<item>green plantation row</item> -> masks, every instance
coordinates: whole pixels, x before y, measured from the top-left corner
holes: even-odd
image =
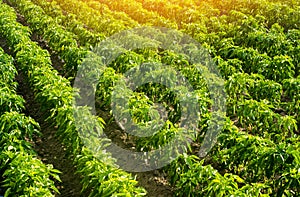
[[[1,4],[1,34],[5,37],[9,44],[14,50],[16,60],[21,67],[21,69],[26,75],[31,86],[35,93],[35,97],[37,101],[45,106],[45,110],[51,112],[50,118],[55,122],[59,128],[58,134],[66,146],[69,152],[73,153],[74,165],[76,165],[80,174],[84,177],[83,181],[84,189],[92,189],[91,196],[97,195],[100,196],[110,196],[113,192],[125,195],[133,194],[140,195],[145,195],[145,190],[135,187],[137,182],[133,180],[129,174],[105,164],[106,159],[100,161],[93,157],[90,152],[83,147],[75,128],[72,101],[73,91],[68,80],[58,75],[58,72],[52,68],[48,52],[42,49],[35,43],[30,40],[30,33],[29,29],[16,22],[16,14],[12,8],[4,4]],[[96,122],[101,119],[95,118]],[[102,124],[100,121],[98,124]]]
[[[206,167],[203,169],[203,173],[209,173],[211,174],[216,171],[214,170],[210,167]],[[234,187],[232,187],[231,191],[228,192],[233,193],[234,193],[238,191],[239,191],[237,187],[237,182]],[[234,184],[234,179],[232,179],[228,178],[228,185],[232,184],[230,183],[233,182]],[[207,191],[209,192],[214,192],[213,189],[214,188],[213,185],[210,190]],[[161,132],[160,135],[163,135],[159,138],[163,138],[164,132]],[[176,166],[174,166],[174,170],[171,169],[170,172],[174,171],[176,168]],[[215,177],[217,178],[215,179],[220,179],[220,175]],[[206,180],[209,182],[215,182],[212,180]],[[206,172],[206,168],[207,169],[211,170],[208,172]],[[250,187],[248,186],[244,187],[246,188],[246,190]],[[142,102],[142,100],[139,100],[139,102]],[[107,80],[104,78],[103,78],[103,79]],[[227,180],[227,178],[224,179]],[[241,189],[244,190],[244,189],[245,188]],[[169,130],[168,132],[170,132]],[[260,189],[259,187],[258,189]]]
[[[299,66],[298,65],[300,50],[298,42],[299,36],[299,30],[289,30],[286,35],[279,25],[274,25],[270,30],[266,28],[263,22],[265,20],[258,18],[253,18],[237,11],[232,11],[227,19],[219,19],[218,23],[223,25],[218,29],[212,29],[202,32],[193,33],[188,28],[182,30],[191,35],[200,41],[209,44],[207,47],[211,50],[212,55],[221,57],[227,61],[232,61],[231,59],[238,59],[242,62],[234,62],[234,66],[230,65],[226,71],[230,73],[223,73],[228,75],[237,72],[243,71],[249,73],[262,73],[266,78],[281,82],[284,79],[290,78],[298,75]],[[46,13],[54,17],[55,21],[63,21],[66,26],[74,35],[64,33],[59,40],[67,46],[74,46],[74,38],[79,43],[84,43],[87,41],[83,38],[92,38],[90,44],[94,45],[97,40],[94,38],[100,36],[92,32],[88,32],[75,28],[71,29],[68,24],[68,20],[63,17],[62,12],[57,4],[42,3]],[[104,35],[111,35],[95,27],[100,24],[88,17],[91,15],[101,16],[97,11],[92,9],[84,4],[68,2],[63,1],[66,3],[61,5],[63,10],[71,13],[84,23],[90,22],[89,27]],[[70,48],[68,55],[70,57],[78,56],[82,58],[79,51]],[[68,63],[68,57],[66,57],[68,68],[74,68],[74,64],[79,59],[75,58],[74,63]],[[117,32],[126,29],[115,26],[109,31]],[[54,31],[61,32],[61,27],[53,27],[50,31]],[[33,25],[42,31],[46,26]],[[85,15],[86,20],[80,17],[80,13],[90,13]],[[210,22],[202,26],[204,27],[215,26]],[[81,24],[79,21],[73,22],[73,26]],[[60,44],[54,48],[60,47],[59,51],[63,49]],[[54,32],[52,32],[51,38],[54,39]],[[74,3],[74,11],[67,9],[71,9]],[[123,20],[116,19],[116,23]],[[125,28],[135,27],[130,25]],[[46,38],[50,39],[48,33]],[[68,49],[64,52],[67,53]],[[44,21],[49,21],[49,19]]]
[[[180,196],[298,196],[300,192],[300,148],[299,144],[300,110],[300,57],[299,2],[286,0],[284,4],[278,1],[257,0],[251,1],[240,0],[223,2],[219,1],[139,0],[117,0],[112,2],[105,0],[46,1],[40,0],[7,0],[16,11],[5,3],[0,3],[0,32],[12,50],[14,57],[35,95],[36,101],[41,104],[51,120],[58,126],[58,136],[66,147],[82,179],[83,192],[89,191],[91,196],[146,196],[146,190],[137,186],[137,182],[130,174],[115,167],[114,161],[109,154],[96,155],[82,144],[87,140],[79,137],[78,130],[92,129],[90,125],[97,124],[101,133],[106,125],[101,117],[89,115],[85,107],[79,108],[73,107],[73,89],[71,85],[78,69],[95,65],[99,63],[108,66],[100,76],[96,92],[96,103],[99,110],[111,111],[111,100],[129,94],[129,111],[135,122],[146,126],[152,119],[154,102],[160,101],[168,111],[168,119],[161,130],[151,137],[133,138],[137,151],[154,150],[166,144],[175,136],[181,135],[177,123],[180,112],[179,99],[167,88],[153,84],[142,86],[136,91],[125,91],[120,95],[112,95],[118,81],[129,69],[134,68],[143,63],[151,62],[158,66],[165,64],[170,65],[184,75],[194,88],[200,113],[197,124],[199,131],[193,140],[199,145],[213,120],[211,110],[212,105],[205,76],[199,73],[188,57],[170,50],[160,51],[154,43],[151,48],[128,51],[125,46],[133,42],[140,46],[148,40],[134,34],[125,43],[117,42],[111,45],[120,56],[112,62],[105,62],[104,58],[108,55],[105,48],[97,50],[95,58],[84,60],[96,43],[120,31],[145,25],[174,28],[190,35],[202,44],[209,52],[225,80],[225,89],[227,96],[224,126],[216,144],[206,157],[202,159],[197,157],[190,146],[187,154],[183,154],[163,169],[168,175],[169,182],[175,189],[175,195]],[[58,192],[52,180],[59,179],[57,171],[39,161],[28,141],[35,135],[39,135],[39,126],[32,119],[21,114],[24,107],[24,100],[16,94],[16,83],[13,82],[16,74],[12,59],[1,50],[0,55],[1,70],[0,81],[1,94],[0,141],[2,147],[0,171],[5,181],[3,185],[8,196],[22,195],[33,196],[51,196]],[[39,35],[56,55],[65,63],[60,73],[52,67],[49,52],[43,49],[29,38],[33,32]],[[78,128],[73,115],[79,111],[91,119]],[[165,33],[159,31],[149,32],[163,43],[172,37],[172,31]],[[16,12],[23,15],[29,27],[23,26],[16,21]],[[15,167],[21,163],[25,163],[23,174],[19,174]],[[153,76],[162,74],[162,71],[154,70]],[[32,171],[31,165],[37,166],[40,171]],[[217,86],[217,76],[210,75]],[[18,120],[16,124],[12,124],[11,119]],[[174,76],[173,72],[163,74]],[[101,150],[102,142],[97,142]],[[208,69],[201,65],[204,72]]]
[[[0,77],[1,81],[0,90],[1,109],[0,114],[0,142],[1,148],[0,161],[1,159],[0,171],[4,179],[2,184],[6,189],[5,196],[39,196],[44,195],[51,196],[53,192],[58,192],[53,182],[52,178],[59,180],[58,171],[53,169],[52,165],[45,165],[38,159],[36,154],[28,140],[32,140],[34,135],[40,135],[39,126],[32,118],[25,116],[22,112],[24,109],[24,102],[25,102],[21,96],[17,95],[16,90],[18,84],[14,81],[17,71],[13,64],[13,58],[6,54],[4,52],[2,48],[0,48],[0,59],[1,73]]]

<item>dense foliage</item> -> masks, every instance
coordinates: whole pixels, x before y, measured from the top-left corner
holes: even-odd
[[[0,48],[0,143],[2,148],[0,155],[0,173],[4,180],[1,184],[6,190],[5,196],[51,196],[59,192],[55,187],[53,179],[59,180],[58,171],[44,164],[39,160],[30,143],[35,135],[40,135],[39,126],[33,119],[22,114],[25,100],[16,93],[15,77],[17,73],[14,62],[24,75],[38,102],[58,128],[57,135],[65,146],[82,179],[83,191],[89,191],[91,196],[143,196],[147,193],[128,172],[118,169],[110,154],[99,151],[99,156],[83,144],[87,141],[97,144],[97,150],[102,150],[104,142],[95,142],[92,134],[83,138],[79,134],[80,130],[94,130],[93,125],[97,125],[97,132],[101,134],[113,123],[114,118],[110,112],[115,105],[110,100],[127,96],[129,109],[119,111],[131,114],[134,122],[141,126],[160,125],[152,119],[160,115],[156,113],[154,103],[159,103],[166,109],[167,113],[161,130],[152,136],[140,137],[128,135],[137,151],[150,151],[162,147],[181,132],[178,123],[181,113],[180,99],[167,87],[157,84],[147,83],[133,91],[117,90],[116,86],[127,71],[146,63],[147,69],[152,71],[152,77],[159,76],[163,73],[154,68],[166,64],[181,72],[193,87],[199,109],[199,117],[196,122],[197,134],[193,139],[192,146],[187,146],[187,153],[181,155],[170,164],[160,170],[165,172],[176,196],[300,196],[300,190],[300,51],[300,2],[295,0],[230,0],[226,1],[216,0],[113,0],[9,0],[0,3],[0,38],[5,40],[13,53],[14,60]],[[190,36],[200,43],[208,51],[225,82],[224,87],[227,95],[225,120],[222,130],[213,149],[203,158],[199,158],[197,152],[209,127],[213,120],[211,93],[204,75],[210,71],[204,65],[200,65],[204,73],[198,72],[191,58],[170,49],[166,50],[158,47],[157,42],[166,43],[171,40],[174,44],[181,38],[173,36],[172,31],[147,32],[155,37],[150,41],[132,33],[129,38],[110,45],[119,56],[112,62],[104,61],[109,54],[106,47],[96,50],[97,58],[85,62],[85,57],[91,54],[91,50],[97,48],[97,43],[121,31],[144,26],[157,26],[175,29]],[[106,69],[100,74],[95,96],[96,106],[99,116],[89,115],[87,107],[73,107],[74,92],[80,91],[72,88],[78,69],[96,64],[106,65]],[[64,65],[62,71],[55,70],[51,61],[51,56],[57,56]],[[38,35],[46,44],[46,48],[51,50],[51,54],[32,40],[32,34]],[[125,49],[132,43],[142,47],[145,42],[151,46],[144,49],[132,46],[133,50]],[[80,122],[75,122],[74,116],[85,115],[90,119]],[[25,24],[17,23],[17,13],[23,16]],[[175,76],[173,72],[165,72],[163,76],[170,76],[166,81]],[[218,84],[217,76],[209,75],[211,80]],[[193,54],[192,46],[178,46],[189,50]],[[146,80],[148,76],[141,76],[140,81]],[[16,169],[21,164],[21,171]]]

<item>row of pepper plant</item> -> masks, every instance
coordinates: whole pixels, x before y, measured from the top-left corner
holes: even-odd
[[[23,113],[25,107],[24,105],[25,101],[16,91],[18,83],[15,82],[15,78],[18,73],[14,65],[13,58],[5,53],[1,47],[0,50],[0,101],[1,108],[0,113],[0,144],[2,149],[0,155],[0,166],[1,184],[4,191],[4,196],[54,196],[60,192],[58,190],[55,186],[54,180],[60,181],[59,175],[59,171],[53,168],[51,164],[46,165],[39,159],[31,144],[35,136],[41,136],[39,124],[33,119]],[[1,12],[0,17],[2,19],[1,15],[6,13],[5,8],[0,3],[0,8]]]
[[[52,2],[40,0],[32,0],[32,2],[39,6],[43,9],[45,13],[55,19],[57,24],[65,27],[67,31],[72,32],[78,36],[76,38],[80,46],[87,47],[85,48],[90,48],[90,46],[94,46],[99,42],[105,38],[105,35],[101,33],[94,33],[85,28],[85,25],[81,22],[77,20],[75,15],[73,14],[63,14],[63,11],[56,1],[50,1]]]
[[[77,20],[81,21],[89,28],[92,30],[103,33],[104,35],[109,36],[126,29],[138,26],[138,23],[126,15],[121,13],[120,16],[115,16],[116,13],[110,11],[107,7],[102,9],[98,9],[96,10],[92,8],[85,3],[78,0],[74,1],[68,1],[55,0],[60,5],[62,9],[68,13],[76,15]]]
[[[68,80],[58,75],[58,73],[51,65],[50,54],[46,51],[41,49],[38,44],[30,40],[30,30],[20,24],[16,20],[16,14],[12,8],[4,4],[1,4],[5,12],[1,16],[1,22],[0,26],[3,37],[7,40],[9,45],[14,51],[16,61],[22,70],[28,78],[29,84],[33,88],[37,102],[41,103],[44,111],[50,113],[49,120],[54,121],[58,129],[57,134],[62,140],[71,156],[74,160],[74,164],[77,168],[78,173],[82,176],[83,191],[90,191],[90,196],[132,195],[141,196],[145,195],[146,191],[142,188],[136,186],[137,183],[130,174],[118,169],[111,164],[109,155],[103,154],[101,160],[97,159],[88,149],[82,146],[83,143],[80,138],[75,124],[74,113],[76,114],[76,110],[73,106],[73,95],[74,91]],[[90,121],[99,125],[99,132],[101,133],[103,125],[103,119],[96,117],[91,117]],[[91,126],[86,121],[86,127]]]
[[[98,3],[108,5],[109,9],[118,11],[126,13],[127,15],[136,21],[140,24],[144,25],[148,25],[162,27],[177,29],[177,24],[161,16],[154,12],[149,11],[143,7],[141,3],[133,1],[125,1],[123,0],[117,1],[97,0]],[[96,2],[93,0],[86,0],[82,2],[86,2],[88,6],[91,2]]]
[[[255,138],[260,145],[262,151],[251,156],[260,155],[259,159],[254,162],[250,162],[247,160],[239,160],[230,162],[232,166],[240,165],[245,161],[247,164],[245,170],[235,169],[231,172],[243,176],[252,171],[253,175],[257,171],[257,176],[250,175],[247,184],[253,181],[262,180],[267,177],[266,184],[257,185],[253,191],[267,193],[272,191],[265,189],[271,187],[274,193],[290,195],[296,194],[298,185],[297,178],[297,151],[290,151],[293,149],[297,150],[296,138],[297,130],[297,125],[293,117],[298,117],[297,113],[290,113],[291,116],[281,116],[274,112],[274,108],[264,100],[264,97],[277,107],[283,105],[288,109],[299,107],[299,100],[289,93],[286,93],[285,96],[288,102],[281,104],[280,100],[282,88],[281,84],[285,84],[284,88],[284,93],[290,89],[290,92],[297,90],[297,79],[289,79],[297,74],[297,69],[295,66],[297,45],[293,43],[291,57],[279,54],[276,50],[270,47],[268,54],[263,54],[266,50],[259,45],[246,48],[235,46],[246,37],[253,43],[252,38],[257,39],[261,34],[263,39],[270,37],[262,26],[257,26],[257,22],[261,23],[265,20],[263,16],[252,17],[249,13],[243,15],[244,10],[227,12],[232,15],[229,17],[223,16],[219,18],[213,17],[203,23],[206,25],[200,25],[194,24],[185,26],[196,32],[191,32],[200,41],[208,42],[209,46],[213,55],[220,54],[222,63],[219,64],[229,82],[228,83],[229,91],[233,92],[232,106],[233,116],[238,115],[238,126],[242,127],[248,134],[244,134],[236,141],[243,142]],[[131,112],[135,117],[137,122],[145,123],[142,117],[148,120],[152,102],[144,93],[137,93],[131,100],[131,105],[134,110]],[[114,70],[108,69],[100,83],[100,93],[98,95],[102,104],[106,105],[110,104],[110,96],[106,93],[113,89],[111,84],[107,86],[107,84],[115,82],[121,75],[117,74]],[[154,149],[157,145],[162,145],[164,141],[159,141],[160,137],[165,136],[173,137],[174,133],[178,132],[171,121],[169,126],[161,136],[153,136],[152,140],[141,140],[140,148]],[[118,61],[121,62],[125,60],[130,63],[127,65],[114,64],[113,67],[116,71],[121,73],[145,60],[134,52],[122,56]],[[276,158],[278,151],[283,153],[287,151],[286,155],[278,155],[283,158],[287,157],[289,162],[286,166],[281,163],[286,159],[279,159],[274,167],[269,169],[273,172],[269,174],[261,173],[261,169],[266,166],[256,167],[265,155],[268,159]],[[165,55],[158,55],[154,51],[157,61],[174,61],[174,57],[168,53]],[[181,179],[177,184],[196,182],[191,175],[197,171],[190,170],[185,176],[190,177],[187,179]],[[276,37],[276,42],[282,41],[286,42],[287,39],[281,40],[283,34],[278,33],[278,25],[274,25],[272,30]],[[143,90],[153,89],[153,95],[158,94],[163,95],[169,93],[167,90],[158,91],[159,87],[148,87]],[[247,74],[239,74],[232,76],[236,70],[243,71],[251,74],[250,80],[244,80],[243,77],[248,77]],[[265,124],[270,125],[275,121],[276,123],[270,129],[268,126],[267,131],[262,131],[261,125]],[[227,183],[224,178],[214,182],[224,182],[224,188],[229,183],[233,176],[230,175]],[[92,1],[88,4],[96,9],[100,8],[101,4]],[[279,149],[269,148],[275,144],[271,140],[279,141],[280,145]],[[231,151],[225,151],[226,154],[222,153],[225,158],[231,158]],[[191,195],[195,195],[208,190],[192,191]],[[261,88],[265,89],[272,88],[272,93],[258,90]],[[284,130],[284,137],[277,133],[278,129]],[[141,106],[146,110],[142,111],[138,110],[134,106]],[[191,69],[187,68],[185,73],[189,74],[193,73]],[[244,148],[251,149],[254,148],[246,143]],[[246,116],[250,112],[254,114],[254,118]],[[234,90],[240,90],[239,97],[235,94]],[[280,72],[284,67],[288,67],[285,73]],[[139,61],[132,64],[131,58]],[[171,97],[174,106],[176,106],[176,101]],[[226,192],[223,194],[219,191],[218,195],[228,195]],[[258,33],[253,31],[253,27],[259,30]],[[261,69],[257,66],[261,64],[265,65]],[[238,136],[231,134],[232,140]],[[233,153],[235,149],[233,145],[230,149]],[[252,72],[262,74],[260,75],[252,75]],[[208,169],[202,168],[200,164],[196,169]],[[162,143],[153,143],[153,139]],[[282,185],[282,189],[278,190],[278,185]],[[172,9],[176,7],[171,5],[168,9]],[[238,191],[237,187],[234,185],[234,191]],[[225,165],[231,161],[225,160]],[[283,174],[278,180],[278,174]],[[202,32],[198,35],[199,27]],[[267,139],[260,138],[259,136],[267,137]],[[289,36],[295,38],[296,34]],[[233,22],[228,25],[228,20]],[[290,46],[292,41],[287,41]],[[195,185],[190,186],[190,191]],[[243,159],[248,157],[242,155]],[[236,32],[243,32],[240,35]],[[226,39],[233,36],[233,39]],[[292,170],[289,173],[289,166]],[[214,13],[219,13],[216,9]],[[257,61],[252,62],[253,58]],[[266,146],[265,140],[268,141]],[[238,88],[242,85],[242,89]],[[248,186],[243,188],[251,188]],[[230,194],[234,194],[231,190]]]
[[[74,77],[77,70],[77,66],[81,63],[81,59],[82,59],[86,56],[87,52],[83,47],[79,47],[76,39],[76,35],[71,32],[65,31],[64,27],[57,24],[56,21],[44,13],[43,9],[38,6],[27,0],[11,0],[10,3],[15,6],[21,14],[23,14],[26,20],[31,26],[32,30],[33,30],[42,36],[45,41],[47,41],[48,46],[65,62],[62,73],[66,77]]]
[[[109,68],[104,71],[100,78],[96,95],[101,107],[105,110],[109,110],[111,98],[111,93],[114,89],[114,85],[122,76],[121,74],[127,71],[128,69],[138,65],[144,61],[143,57],[137,55],[132,52],[128,52],[129,56],[120,56],[109,66],[113,67]],[[236,192],[240,194],[244,192],[247,193],[250,186],[246,184],[245,187],[238,189],[238,186],[234,184],[234,180],[237,179],[242,182],[243,182],[239,177],[231,175],[225,175],[232,178],[220,178],[222,175],[215,175],[219,178],[218,182],[223,182],[224,180],[224,187],[232,184],[235,185],[228,193],[221,193],[222,189],[213,191],[213,183],[210,184],[211,187],[206,188],[205,192],[201,190],[197,190],[191,189],[197,186],[197,184],[201,185],[200,182],[195,185],[190,186],[184,185],[184,183],[180,183],[178,174],[184,174],[186,171],[178,172],[174,170],[179,168],[180,162],[176,161],[170,169],[170,165],[165,169],[170,173],[170,177],[175,177],[173,181],[177,183],[178,188],[184,188],[184,190],[178,190],[178,195],[182,195],[183,193],[188,191],[190,195],[204,194],[217,192],[213,194],[224,195],[232,194]],[[148,94],[146,95],[140,92],[131,92],[128,94],[134,94],[129,101],[130,111],[133,118],[136,122],[143,123],[151,120],[151,111],[153,102],[150,98],[154,95]],[[180,131],[173,125],[172,120],[169,120],[165,127],[157,134],[147,139],[138,139],[136,142],[136,147],[141,150],[151,150],[156,149],[162,146],[178,133]],[[152,94],[156,94],[155,96],[162,97],[168,101],[168,97],[164,97],[164,95],[169,95],[169,101],[174,107],[177,101],[171,96],[169,91],[159,89],[159,87],[148,86],[144,89],[145,91],[153,89]],[[176,61],[176,55],[171,56],[172,52],[167,52],[165,56],[161,56],[162,61],[167,64],[174,64]],[[192,168],[197,166],[197,170],[193,169],[188,172],[191,174],[200,169],[206,172],[210,169],[211,174],[217,173],[213,168],[195,164]],[[253,184],[257,186],[252,191],[253,193],[262,194],[268,191],[264,190],[270,186],[261,184]],[[195,73],[191,72],[191,68],[184,67],[188,78],[195,77]],[[192,161],[198,164],[198,160],[194,158]],[[185,179],[186,184],[189,183],[190,179]],[[113,68],[117,68],[120,73],[117,73]],[[204,81],[202,80],[194,80],[200,83]],[[201,99],[204,99],[203,95],[199,95]],[[213,179],[212,183],[218,181]],[[97,52],[101,55],[101,50]],[[202,87],[199,83],[197,87]],[[128,93],[123,92],[123,95]],[[208,106],[201,106],[205,108]],[[195,177],[193,181],[197,180]],[[187,63],[186,60],[183,64]],[[168,61],[174,61],[172,63]],[[187,165],[187,164],[180,164],[182,165]],[[247,136],[246,132],[244,135]],[[209,179],[205,181],[209,181]]]

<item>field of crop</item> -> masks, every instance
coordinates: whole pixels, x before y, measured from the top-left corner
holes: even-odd
[[[0,196],[14,197],[18,196],[37,197],[63,196],[67,197],[86,196],[148,196],[152,197],[181,196],[208,196],[212,197],[233,196],[257,197],[261,196],[300,197],[300,0],[1,0],[0,8]],[[169,146],[177,137],[185,146]],[[91,98],[92,105],[73,103],[87,101]],[[130,158],[131,152],[141,153],[140,157],[136,155]],[[127,78],[137,76],[128,82]],[[121,83],[125,77],[127,84]],[[89,84],[94,92],[90,93]]]

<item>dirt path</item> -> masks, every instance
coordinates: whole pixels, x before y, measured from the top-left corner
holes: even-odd
[[[137,182],[138,180],[138,185],[146,189],[148,193],[147,197],[169,197],[174,196],[174,190],[170,185],[167,179],[167,175],[161,170],[151,170],[153,171],[143,172],[136,172],[131,174],[136,177]],[[120,147],[127,149],[129,149],[134,146],[134,145],[133,141],[124,134],[118,124],[113,121],[108,125],[107,124],[104,131],[109,138],[112,139],[112,142]],[[105,122],[109,122],[109,120],[111,117],[107,111],[98,110],[98,116],[102,117],[103,118]]]

